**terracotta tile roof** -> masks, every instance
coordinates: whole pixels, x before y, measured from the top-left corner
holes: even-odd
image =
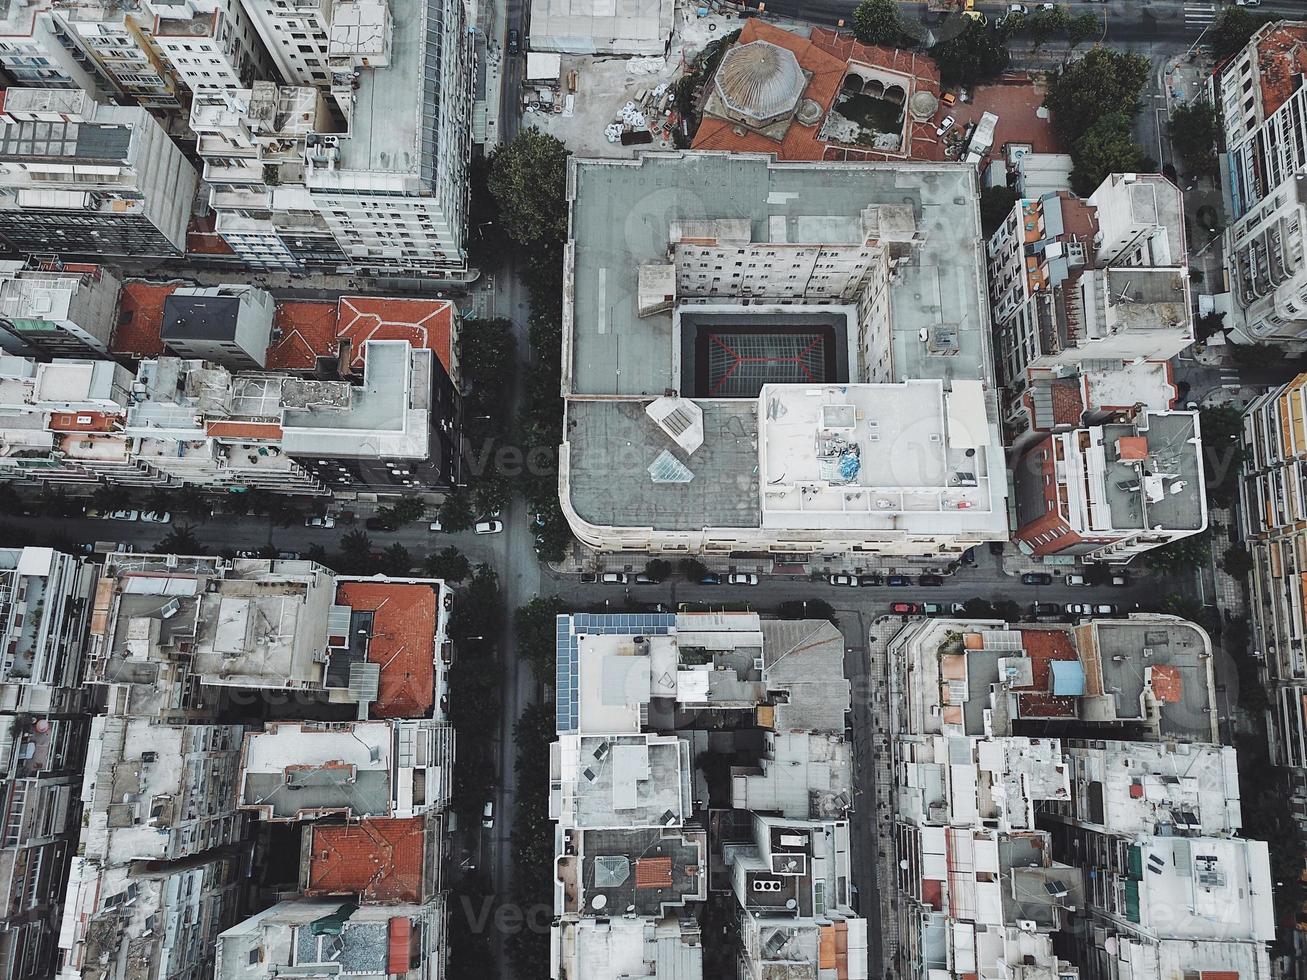
[[[1024,653],[1032,660],[1033,683],[1029,692],[1023,691],[1018,694],[1019,713],[1022,717],[1075,718],[1077,714],[1077,698],[1051,695],[1051,662],[1078,659],[1069,636],[1061,630],[1021,629]]]
[[[338,584],[335,602],[355,609],[373,611],[373,633],[368,644],[368,660],[380,665],[379,691],[370,711],[376,718],[413,718],[430,716],[434,703],[437,608],[437,595],[431,586],[399,583],[347,581]]]
[[[373,339],[405,339],[416,347],[424,347],[434,351],[448,373],[451,369],[454,306],[450,300],[343,296],[339,301],[337,337],[350,342],[353,367],[361,367],[363,363],[362,344]]]
[[[635,889],[667,889],[673,886],[672,860],[670,857],[636,859],[635,865]]]
[[[390,919],[388,926],[388,954],[387,971],[393,975],[407,974],[413,963],[412,953],[410,948],[412,940],[412,924],[407,917],[395,917]]]
[[[246,440],[266,440],[271,441],[280,440],[283,434],[281,426],[275,423],[263,422],[213,421],[206,423],[206,433],[216,438],[226,438]]]
[[[1274,29],[1264,31],[1257,41],[1257,66],[1261,91],[1263,117],[1268,117],[1281,107],[1302,83],[1301,75],[1307,72],[1307,25],[1286,22]]]
[[[378,818],[345,825],[311,825],[310,858],[306,896],[356,894],[365,902],[419,902],[424,899],[423,886],[425,859],[423,817],[401,819]]]
[[[1176,703],[1182,700],[1183,692],[1183,679],[1179,668],[1171,665],[1153,665],[1148,668],[1149,674],[1149,683],[1154,697],[1157,701],[1165,703]]]
[[[165,352],[161,335],[164,299],[184,284],[179,281],[162,284],[131,280],[122,284],[119,319],[110,346],[111,352],[136,357],[156,357]]]
[[[267,368],[271,370],[313,370],[317,356],[327,356],[335,353],[339,311],[337,302],[283,301],[276,304],[273,325],[275,331],[280,331],[280,339],[268,347]]]
[[[1052,409],[1052,422],[1057,425],[1079,425],[1084,410],[1084,406],[1079,386],[1074,380],[1069,379],[1054,382],[1050,386]]]
[[[49,430],[59,432],[111,432],[123,421],[123,415],[100,412],[91,412],[69,413],[58,412],[51,415],[48,426]],[[86,422],[78,421],[81,419],[90,419]]]
[[[1043,106],[1046,90],[1043,82],[1017,73],[995,84],[977,86],[972,93],[971,101],[958,103],[948,108],[948,114],[953,115],[958,127],[964,128],[970,123],[979,121],[984,112],[990,112],[998,117],[990,156],[995,159],[1002,155],[1007,144],[1028,144],[1038,153],[1064,152],[1053,131],[1051,118]]]
[[[1144,436],[1123,436],[1117,439],[1117,450],[1120,460],[1145,460],[1148,455],[1148,439]]]

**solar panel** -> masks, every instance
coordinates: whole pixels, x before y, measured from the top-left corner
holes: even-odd
[[[558,615],[556,622],[556,729],[558,733],[575,733],[578,728],[578,636],[585,634],[614,635],[666,635],[675,628],[676,614],[653,613],[592,614]]]

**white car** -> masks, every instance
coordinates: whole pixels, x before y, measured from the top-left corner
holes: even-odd
[[[858,587],[858,580],[852,575],[841,573],[836,574],[831,574],[827,576],[828,585],[837,586],[845,586]]]
[[[1038,3],[1038,10],[1042,12],[1054,12],[1057,8],[1056,4],[1050,2]]]
[[[166,511],[146,511],[141,513],[140,519],[142,522],[164,524],[171,522],[171,513]]]
[[[140,513],[136,510],[115,510],[104,515],[103,519],[130,521],[136,521],[140,519]]]
[[[1092,606],[1088,604],[1074,603],[1069,603],[1064,606],[1065,614],[1070,616],[1083,615],[1091,615],[1093,611]]]
[[[611,572],[609,573],[603,573],[601,581],[605,584],[626,584],[628,581],[628,577],[625,573],[617,572]]]
[[[335,528],[335,519],[330,515],[315,515],[306,519],[304,523],[306,527],[323,528]]]
[[[429,527],[429,532],[442,532],[443,530],[442,524],[438,520],[430,522]]]
[[[728,583],[732,585],[738,585],[755,586],[759,584],[759,576],[754,573],[731,573],[728,577]]]
[[[950,115],[945,118],[936,130],[937,136],[942,136],[956,125],[955,118]]]
[[[1261,5],[1261,0],[1235,0],[1235,5],[1245,7],[1255,7]]]
[[[1029,13],[1029,9],[1024,3],[1009,3],[1007,14],[1011,15],[1013,14],[1020,15],[1026,15]]]
[[[503,528],[502,522],[498,520],[484,520],[476,523],[473,529],[475,534],[496,534],[502,532]]]
[[[494,825],[494,805],[493,801],[487,801],[483,807],[482,826],[485,829],[492,829]]]

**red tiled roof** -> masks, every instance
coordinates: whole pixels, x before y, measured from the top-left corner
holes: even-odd
[[[1149,668],[1150,686],[1154,697],[1157,701],[1165,703],[1175,703],[1182,700],[1183,690],[1183,680],[1179,668],[1171,665],[1154,665]]]
[[[389,920],[388,933],[389,946],[387,968],[389,973],[395,975],[406,974],[412,964],[410,949],[412,925],[407,917],[395,917]]]
[[[274,331],[280,331],[280,339],[269,347],[267,353],[267,368],[271,370],[313,370],[317,356],[327,356],[335,353],[339,311],[337,303],[312,301],[285,301],[277,303],[273,323]]]
[[[964,129],[970,123],[979,122],[984,112],[990,112],[998,117],[990,157],[996,159],[1003,154],[1005,145],[1014,144],[1028,144],[1038,153],[1064,152],[1053,131],[1050,117],[1043,107],[1046,89],[1043,82],[1020,75],[1014,75],[993,84],[977,86],[972,92],[970,101],[949,107],[947,113],[955,118],[957,127]]]
[[[1257,41],[1257,64],[1261,91],[1263,116],[1268,117],[1281,107],[1297,89],[1302,82],[1300,76],[1307,72],[1307,26],[1286,22],[1274,29],[1264,31]]]
[[[212,215],[192,218],[188,225],[186,237],[186,252],[190,254],[213,255],[232,255],[236,254],[221,235],[215,231],[216,218]]]
[[[70,413],[58,412],[51,415],[48,428],[52,431],[67,432],[107,432],[114,431],[115,426],[122,421],[122,415],[99,412],[90,412]],[[84,423],[78,419],[90,419]]]
[[[403,819],[378,818],[345,825],[314,825],[311,831],[309,872],[305,895],[356,894],[365,902],[419,902],[423,900],[424,852],[424,819],[415,817]]]
[[[1117,450],[1119,458],[1123,460],[1145,460],[1148,455],[1148,439],[1144,436],[1123,436],[1117,439]]]
[[[1030,691],[1021,690],[1018,694],[1019,713],[1023,717],[1076,718],[1076,698],[1051,695],[1051,662],[1056,661],[1073,661],[1078,659],[1069,635],[1060,630],[1026,628],[1021,630],[1024,653],[1032,660],[1033,683]]]
[[[1050,386],[1052,409],[1052,420],[1054,425],[1079,425],[1084,410],[1084,406],[1079,387],[1074,380],[1053,382]]]
[[[448,373],[452,368],[453,303],[443,299],[383,298],[379,297],[342,296],[339,301],[337,337],[350,342],[353,367],[361,367],[363,363],[362,345],[369,340],[398,339],[408,340],[412,346],[433,350]]]
[[[119,320],[109,347],[112,353],[138,357],[156,357],[165,352],[161,335],[164,300],[184,284],[178,281],[163,284],[132,280],[122,283]]]
[[[635,889],[647,889],[670,888],[673,882],[672,873],[672,859],[667,857],[637,859],[635,866]]]
[[[336,603],[374,612],[373,633],[368,644],[368,660],[380,665],[379,692],[371,710],[376,718],[413,718],[430,716],[434,703],[435,671],[435,636],[438,614],[436,593],[430,586],[368,581],[339,582],[336,594]]]
[[[206,433],[210,436],[221,438],[231,438],[247,440],[279,440],[283,433],[281,426],[275,423],[262,422],[212,421],[206,424]]]

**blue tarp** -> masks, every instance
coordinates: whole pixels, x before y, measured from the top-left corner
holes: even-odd
[[[1051,665],[1052,669],[1052,694],[1060,696],[1079,696],[1085,694],[1085,677],[1082,664],[1078,661],[1053,661]]]

